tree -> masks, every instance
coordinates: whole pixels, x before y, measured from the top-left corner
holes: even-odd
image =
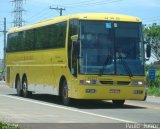
[[[151,44],[151,47],[152,53],[156,59],[160,61],[160,25],[159,25],[155,23],[151,24],[153,25],[147,26],[145,24],[144,29],[144,35],[147,42]]]

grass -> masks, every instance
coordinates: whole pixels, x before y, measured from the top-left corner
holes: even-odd
[[[148,90],[148,95],[155,96],[160,96],[160,87],[149,87]]]
[[[0,129],[20,129],[20,128],[16,126],[18,125],[9,124],[2,122],[0,122]]]

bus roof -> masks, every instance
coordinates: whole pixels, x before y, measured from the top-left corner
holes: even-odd
[[[31,29],[41,27],[48,25],[49,25],[60,22],[67,21],[68,19],[72,19],[89,20],[101,20],[116,21],[133,22],[141,22],[141,20],[139,18],[131,16],[118,14],[106,13],[85,13],[81,14],[75,14],[63,16],[61,16],[49,19],[42,21],[29,25],[21,27],[15,27],[11,29],[10,29],[8,33],[11,33],[18,32]]]

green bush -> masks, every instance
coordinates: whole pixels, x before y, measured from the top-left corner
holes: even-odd
[[[7,124],[3,122],[0,122],[0,129],[20,129],[17,125]]]
[[[149,87],[148,90],[148,95],[160,96],[160,88],[158,87]]]
[[[3,71],[3,70],[0,66],[0,73],[4,72]]]

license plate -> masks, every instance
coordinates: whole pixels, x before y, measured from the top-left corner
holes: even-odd
[[[110,89],[110,91],[108,92],[113,93],[120,93],[120,90],[118,89]]]
[[[86,93],[96,93],[96,89],[86,89]]]

